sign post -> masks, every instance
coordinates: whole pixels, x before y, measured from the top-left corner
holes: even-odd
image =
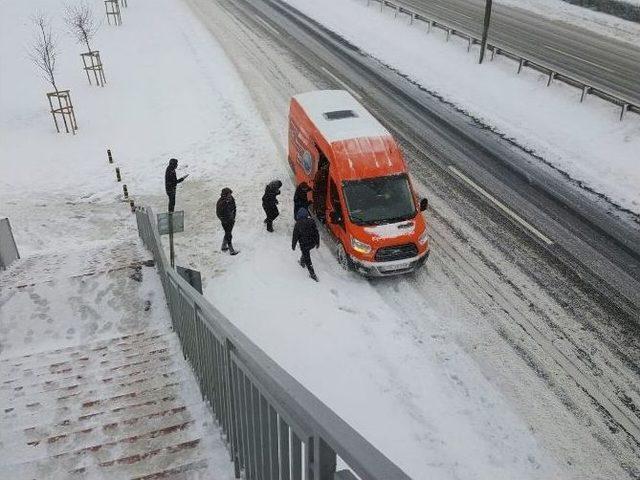
[[[184,231],[184,211],[178,211],[176,212],[170,212],[157,214],[157,222],[158,230],[160,235],[169,234],[170,252],[170,263],[172,268],[174,268],[175,262],[174,237],[174,233],[179,233]]]

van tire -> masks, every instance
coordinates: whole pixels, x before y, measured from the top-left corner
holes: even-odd
[[[336,249],[336,256],[339,264],[347,271],[353,270],[353,263],[351,259],[346,252],[342,242],[338,242]]]

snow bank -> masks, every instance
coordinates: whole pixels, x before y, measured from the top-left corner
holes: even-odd
[[[386,64],[406,74],[427,89],[437,93],[474,117],[531,150],[578,181],[607,196],[614,202],[640,214],[640,163],[637,156],[640,151],[640,116],[628,115],[624,122],[618,122],[619,108],[595,98],[590,98],[583,104],[579,103],[580,91],[558,82],[546,87],[547,76],[526,69],[516,76],[517,64],[499,56],[492,62],[479,67],[475,53],[468,54],[462,40],[444,41],[444,35],[439,32],[428,34],[422,26],[409,26],[390,11],[381,14],[378,8],[368,8],[363,0],[325,0],[321,8],[312,0],[286,0],[291,4]]]

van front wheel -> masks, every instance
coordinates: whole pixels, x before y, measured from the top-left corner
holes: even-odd
[[[353,269],[353,264],[350,258],[346,252],[343,245],[340,241],[337,245],[336,254],[339,263],[345,270],[349,271]]]

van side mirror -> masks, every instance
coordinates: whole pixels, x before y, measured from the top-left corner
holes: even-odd
[[[428,199],[424,198],[420,200],[420,211],[426,211],[429,205]]]

